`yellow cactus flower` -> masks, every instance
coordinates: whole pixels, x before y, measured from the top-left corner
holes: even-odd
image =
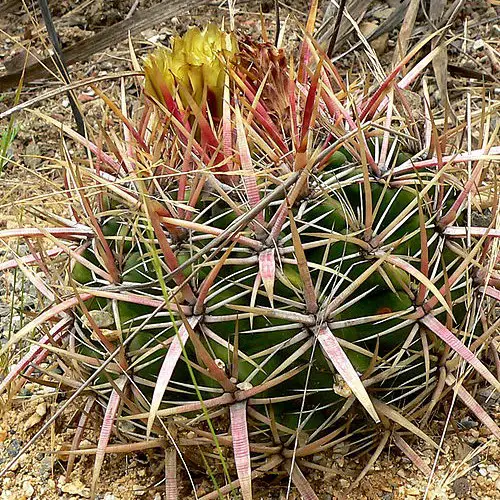
[[[189,108],[189,98],[185,96],[187,92],[197,104],[201,104],[205,85],[207,90],[207,101],[211,112],[217,116],[221,115],[226,64],[233,58],[237,51],[237,43],[234,36],[224,32],[214,24],[210,24],[202,31],[198,28],[190,28],[183,37],[174,37],[170,48],[164,47],[157,48],[145,59],[144,66],[146,76],[145,89],[146,93],[165,105],[164,92],[161,90],[166,88],[171,95],[178,93],[184,106]]]

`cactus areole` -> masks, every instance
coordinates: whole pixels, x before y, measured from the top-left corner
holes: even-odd
[[[438,447],[420,428],[466,365],[468,377],[477,372],[498,391],[499,383],[477,349],[489,343],[498,313],[498,264],[489,260],[498,241],[484,228],[465,227],[464,214],[474,190],[466,170],[478,181],[488,167],[487,150],[458,153],[441,138],[438,156],[422,120],[409,109],[398,70],[367,93],[366,86],[345,83],[318,47],[305,40],[297,66],[288,61],[283,49],[229,35],[212,25],[204,30],[191,29],[170,48],[159,48],[146,58],[143,108],[130,118],[113,108],[127,133],[106,136],[102,150],[94,146],[94,163],[68,166],[64,173],[76,222],[95,233],[72,247],[66,290],[74,298],[74,321],[58,354],[74,377],[106,408],[96,456],[93,489],[113,430],[132,445],[166,447],[167,466],[175,472],[176,454],[210,468],[224,492],[239,487],[244,498],[252,498],[252,478],[282,467],[304,497],[311,488],[302,472],[310,455],[348,443],[350,454],[378,448],[392,436],[404,453],[414,436]],[[493,433],[499,433],[495,422],[483,420]]]

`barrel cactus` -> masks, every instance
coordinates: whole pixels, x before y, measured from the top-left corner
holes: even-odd
[[[146,80],[142,107],[131,116],[99,91],[124,130],[104,134],[99,146],[58,124],[92,153],[91,162],[68,158],[62,166],[72,220],[57,217],[58,227],[0,232],[0,237],[49,237],[54,253],[68,255],[67,274],[43,289],[54,303],[15,335],[4,349],[21,344],[34,331],[43,335],[3,381],[0,390],[20,384],[18,376],[49,355],[59,357],[65,375],[43,373],[67,387],[72,400],[86,397],[68,468],[70,473],[91,408],[104,408],[102,429],[96,447],[92,487],[94,494],[106,451],[165,449],[167,499],[177,497],[176,470],[191,461],[208,471],[216,487],[208,499],[240,489],[242,498],[252,499],[252,479],[282,468],[304,498],[317,498],[303,471],[311,465],[307,457],[348,442],[353,453],[372,452],[361,478],[391,440],[427,475],[430,470],[408,443],[419,438],[437,450],[439,445],[422,429],[442,400],[453,391],[498,438],[500,429],[466,390],[468,380],[478,377],[500,391],[500,382],[489,367],[488,348],[496,349],[500,279],[498,272],[498,214],[484,228],[471,225],[471,213],[479,208],[483,184],[500,149],[484,134],[479,149],[459,150],[459,130],[440,132],[424,105],[421,116],[409,103],[408,87],[425,65],[419,64],[401,79],[400,70],[416,56],[413,52],[370,92],[358,82],[348,84],[309,36],[304,40],[297,65],[271,43],[240,39],[212,26],[204,30],[190,30],[169,49],[159,48],[144,61]],[[21,267],[42,262],[40,256],[28,256]],[[125,444],[111,444],[112,432]],[[18,258],[2,267],[20,264]]]

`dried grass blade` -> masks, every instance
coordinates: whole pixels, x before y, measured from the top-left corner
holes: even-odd
[[[14,335],[9,340],[2,348],[0,351],[0,355],[4,354],[12,345],[23,339],[36,328],[54,317],[78,305],[81,300],[85,301],[92,297],[92,294],[84,293],[79,298],[73,297],[54,305],[34,319],[30,323],[26,325]]]
[[[402,57],[403,58],[406,52],[420,6],[420,0],[410,0],[398,37],[392,61],[394,67]]]
[[[17,267],[19,262],[21,262],[25,265],[39,265],[43,256],[52,257],[56,257],[62,253],[63,253],[63,249],[58,248],[47,250],[44,254],[38,253],[28,255],[21,257],[8,260],[0,264],[0,272]]]
[[[39,343],[42,345],[34,345],[29,350],[22,358],[22,359],[13,366],[0,384],[0,394],[2,394],[9,384],[19,377],[19,376],[31,363],[35,362],[35,364],[41,363],[46,358],[49,353],[43,346],[52,342],[58,342],[65,334],[67,328],[72,324],[72,319],[68,316],[66,316],[50,329],[49,333],[41,338]]]

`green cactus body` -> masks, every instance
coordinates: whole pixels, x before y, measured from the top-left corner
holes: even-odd
[[[385,88],[373,98],[340,85],[327,63],[320,73],[302,60],[293,86],[286,65],[277,67],[282,51],[245,40],[238,50],[219,29],[188,32],[180,59],[170,50],[148,64],[147,107],[137,129],[130,114],[126,144],[108,145],[101,194],[89,193],[81,207],[72,206],[76,221],[99,220],[102,234],[78,223],[63,233],[92,266],[73,260],[59,299],[73,319],[69,346],[82,360],[63,360],[81,381],[93,374],[115,349],[117,358],[88,386],[109,409],[107,420],[129,421],[133,427],[122,434],[135,441],[179,433],[182,450],[202,450],[218,478],[223,447],[235,447],[236,462],[244,500],[251,500],[250,471],[276,460],[279,467],[307,465],[307,456],[345,441],[370,452],[383,440],[415,431],[425,412],[416,406],[423,403],[431,413],[433,395],[448,396],[446,384],[472,370],[456,371],[464,359],[493,386],[495,382],[474,343],[492,329],[497,317],[497,261],[488,262],[494,239],[476,228],[463,238],[464,205],[451,214],[468,182],[461,151],[442,143],[445,159],[412,159],[407,143],[430,151],[436,143],[421,145],[398,102],[400,89]],[[211,65],[217,66],[217,107],[205,100]],[[321,60],[314,44],[309,44],[311,62]],[[102,320],[101,332],[95,331],[89,316]],[[470,161],[482,166],[483,150]],[[198,91],[190,97],[188,83]],[[85,304],[75,298],[75,286]]]

